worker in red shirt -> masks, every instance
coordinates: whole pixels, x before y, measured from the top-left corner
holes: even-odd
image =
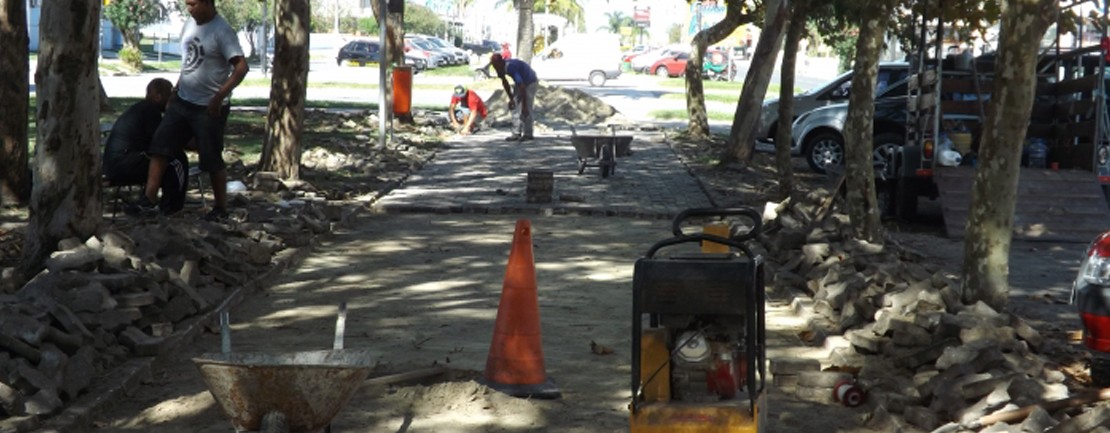
[[[481,122],[487,116],[488,112],[487,108],[482,100],[477,93],[461,85],[455,87],[451,100],[449,110],[449,117],[454,128],[459,134],[466,135],[476,132],[480,129]]]

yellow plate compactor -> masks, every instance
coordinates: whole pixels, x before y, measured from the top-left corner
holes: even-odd
[[[680,213],[673,222],[674,237],[655,243],[635,265],[633,287],[633,334],[630,420],[632,433],[717,433],[764,432],[766,418],[764,284],[763,257],[754,253],[745,243],[758,235],[761,221],[759,212],[749,208],[723,208],[719,209],[689,209]],[[703,233],[683,234],[684,221],[696,219],[740,220],[743,224],[714,223],[706,225]],[[665,256],[658,254],[661,249],[681,250],[680,244],[701,243],[700,251]]]

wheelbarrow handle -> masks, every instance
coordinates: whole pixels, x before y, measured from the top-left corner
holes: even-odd
[[[752,223],[752,228],[745,233],[736,235],[730,238],[736,241],[741,242],[753,239],[760,233],[762,222],[762,217],[758,212],[751,208],[745,207],[737,207],[733,208],[693,208],[684,210],[675,216],[672,225],[673,234],[677,237],[689,236],[682,232],[681,225],[685,220],[694,217],[702,217],[717,216],[721,217],[732,216],[743,216],[748,218]]]
[[[685,243],[699,242],[706,241],[729,245],[740,250],[749,258],[755,258],[754,253],[744,244],[742,239],[734,238],[725,238],[713,235],[698,233],[699,234],[681,235],[660,241],[651,246],[645,255],[646,258],[653,258],[656,253],[661,249],[665,247]]]

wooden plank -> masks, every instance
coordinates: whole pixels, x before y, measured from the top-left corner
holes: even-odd
[[[1053,86],[1053,93],[1058,97],[1065,95],[1076,93],[1086,93],[1091,92],[1097,89],[1098,83],[1100,76],[1096,75],[1089,75],[1079,78],[1060,81]]]

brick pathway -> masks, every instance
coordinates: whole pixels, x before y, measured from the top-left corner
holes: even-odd
[[[602,179],[599,167],[587,167],[584,173],[579,176],[577,155],[569,135],[538,136],[535,141],[520,143],[503,141],[506,133],[497,131],[453,140],[426,166],[397,189],[378,201],[374,208],[391,213],[427,212],[438,213],[528,213],[615,216],[669,219],[682,210],[694,207],[710,207],[711,203],[698,182],[679,160],[660,133],[635,131],[621,133],[635,136],[631,144],[632,155],[619,158],[614,174]],[[554,200],[550,203],[526,203],[527,172],[534,170],[551,170],[554,175]]]

